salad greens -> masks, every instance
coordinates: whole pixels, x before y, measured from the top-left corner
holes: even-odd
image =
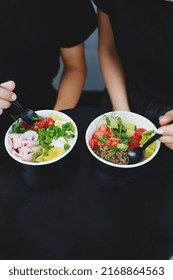
[[[10,116],[16,121],[12,125],[12,134],[22,134],[28,131],[35,131],[38,136],[38,144],[40,149],[36,150],[32,158],[32,162],[38,162],[48,160],[52,157],[56,157],[60,155],[65,151],[70,150],[70,144],[69,140],[75,137],[75,128],[71,121],[64,122],[61,117],[57,116],[56,114],[52,114],[53,118],[50,117],[44,118],[41,115],[34,119],[36,122],[32,126],[28,126],[27,124],[20,120],[19,116]],[[55,119],[60,122],[55,125]],[[59,142],[55,141],[59,139]]]
[[[67,150],[70,148],[69,144],[67,143],[68,139],[73,138],[75,137],[74,130],[72,123],[68,122],[64,124],[63,123],[61,128],[57,126],[49,126],[46,130],[45,128],[41,128],[37,130],[38,136],[38,140],[40,145],[47,151],[55,146],[52,145],[52,139],[56,140],[61,137],[63,137],[66,141],[66,143],[64,145],[64,149]]]
[[[116,164],[129,164],[129,159],[127,151],[134,149],[136,147],[141,146],[150,138],[154,131],[155,130],[147,130],[142,127],[136,127],[136,125],[129,121],[124,122],[121,117],[116,115],[113,111],[109,116],[104,114],[104,121],[97,129],[93,134],[90,140],[89,139],[89,144],[92,150],[100,157],[108,161],[112,162]],[[154,152],[156,143],[153,143],[151,148],[151,144],[146,150],[146,157],[148,157]],[[148,154],[147,152],[150,148],[150,152]]]
[[[117,136],[119,139],[121,143],[126,144],[129,142],[130,138],[126,133],[127,132],[127,128],[124,125],[121,118],[118,116],[114,116],[113,113],[110,117],[106,116],[106,123],[107,127],[109,127],[112,132],[112,134]]]

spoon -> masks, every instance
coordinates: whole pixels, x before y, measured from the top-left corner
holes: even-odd
[[[144,157],[145,153],[145,149],[152,143],[156,140],[160,138],[163,134],[163,130],[159,129],[158,129],[154,135],[141,147],[136,147],[133,149],[129,151],[128,152],[127,154],[129,158],[129,164],[134,164],[140,162]]]
[[[32,109],[27,108],[23,108],[23,106],[16,100],[12,102],[20,111],[21,113],[21,118],[25,123],[29,125],[33,125],[35,121],[34,119],[39,117],[38,116]]]

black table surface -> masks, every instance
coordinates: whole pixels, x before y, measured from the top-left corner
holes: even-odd
[[[0,259],[40,259],[65,259],[99,259],[121,259],[169,259],[173,252],[173,152],[162,145],[160,150],[156,157],[142,170],[135,170],[135,174],[125,174],[111,173],[106,169],[101,168],[90,154],[85,143],[85,131],[90,122],[104,111],[102,109],[94,108],[76,108],[78,109],[64,111],[76,122],[79,133],[76,146],[62,162],[52,165],[45,169],[28,169],[10,158],[1,142],[0,148]]]

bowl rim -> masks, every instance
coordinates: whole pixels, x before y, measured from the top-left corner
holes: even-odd
[[[99,161],[107,165],[107,166],[120,168],[121,169],[128,169],[143,166],[147,163],[149,162],[155,157],[159,150],[161,145],[160,141],[156,140],[156,148],[153,154],[148,158],[138,163],[126,165],[122,165],[113,163],[105,160],[100,157],[94,153],[89,144],[88,137],[89,132],[94,123],[98,122],[100,119],[107,115],[114,113],[118,116],[118,114],[127,114],[133,115],[137,117],[139,117],[145,121],[153,127],[153,129],[157,130],[156,126],[148,119],[145,117],[137,113],[126,111],[110,111],[102,114],[97,117],[91,122],[87,128],[85,135],[85,141],[88,149],[95,158]]]
[[[25,165],[36,166],[45,166],[49,164],[54,163],[60,160],[66,156],[71,152],[75,145],[77,141],[78,137],[78,129],[76,124],[72,118],[65,113],[64,112],[48,109],[44,109],[40,110],[36,110],[35,112],[39,114],[42,114],[43,112],[47,114],[55,114],[63,118],[64,117],[68,119],[73,125],[75,129],[75,135],[73,143],[69,146],[71,147],[61,155],[58,157],[48,161],[38,162],[29,162],[22,160],[11,153],[11,152],[8,146],[8,136],[11,130],[12,126],[15,122],[13,122],[6,132],[4,140],[4,143],[6,150],[11,157],[18,162]],[[21,121],[21,118],[19,118],[19,121]]]

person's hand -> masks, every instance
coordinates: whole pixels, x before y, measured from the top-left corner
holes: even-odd
[[[161,128],[164,132],[164,134],[160,139],[159,137],[160,142],[164,143],[167,147],[173,150],[173,110],[171,110],[167,112],[166,111],[165,115],[164,115],[159,118],[159,123],[160,121]]]
[[[11,105],[11,101],[14,101],[16,99],[16,95],[13,91],[15,87],[15,83],[12,81],[7,81],[9,82],[1,83],[0,86],[0,114],[4,113],[3,112],[3,109],[6,109],[10,107]]]

